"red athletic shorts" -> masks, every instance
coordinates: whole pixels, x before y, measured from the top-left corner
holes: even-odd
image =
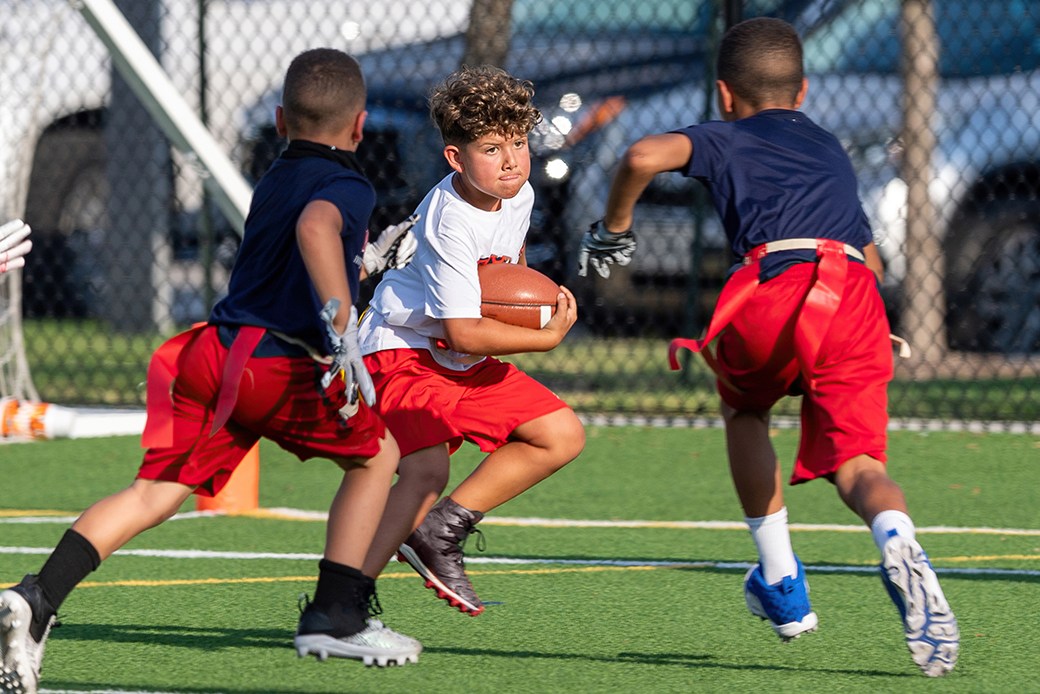
[[[206,497],[218,493],[246,453],[264,436],[303,460],[318,456],[332,459],[373,457],[378,452],[386,427],[381,419],[362,402],[357,413],[346,420],[337,411],[345,402],[341,379],[336,379],[340,389],[329,394],[323,394],[319,381],[326,367],[307,357],[250,357],[246,363],[234,408],[227,423],[210,436],[227,350],[219,340],[216,327],[208,326],[196,332],[177,358],[177,372],[172,391],[173,409],[172,445],[148,448],[137,476],[143,479],[174,481],[197,488],[195,493]],[[148,416],[152,418],[155,408],[150,401]]]
[[[465,439],[473,443],[485,452],[492,452],[506,443],[517,426],[569,406],[546,387],[513,365],[490,357],[464,371],[455,371],[439,365],[427,350],[396,349],[376,352],[363,357],[372,376],[378,395],[376,407],[397,442],[403,456],[418,450],[447,442],[451,453],[457,450]]]
[[[783,396],[802,394],[800,447],[790,483],[794,484],[834,473],[847,460],[861,454],[886,462],[887,426],[887,386],[893,375],[890,329],[873,272],[860,263],[849,262],[848,274],[841,303],[810,371],[814,387],[808,390],[793,349],[794,326],[817,267],[815,263],[799,263],[761,285],[718,339],[717,356],[721,377],[717,385],[723,401],[738,410],[767,410]]]

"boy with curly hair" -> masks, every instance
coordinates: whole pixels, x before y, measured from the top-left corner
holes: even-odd
[[[575,458],[584,447],[584,428],[573,411],[556,395],[515,366],[493,357],[523,352],[545,352],[557,346],[577,320],[576,302],[570,291],[561,286],[555,316],[541,329],[518,327],[482,317],[478,266],[489,263],[525,263],[524,244],[533,205],[528,134],[542,117],[534,105],[532,85],[491,66],[460,69],[431,92],[430,113],[444,140],[444,155],[452,170],[420,202],[415,233],[419,247],[410,265],[386,272],[360,325],[360,345],[378,395],[377,407],[400,446],[402,456],[396,481],[364,571],[377,576],[397,550],[439,596],[464,613],[478,615],[484,608],[465,572],[461,545],[484,514],[543,480]],[[437,501],[448,481],[450,456],[467,439],[488,455],[450,495]]]

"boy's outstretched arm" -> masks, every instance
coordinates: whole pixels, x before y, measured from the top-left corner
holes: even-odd
[[[340,234],[342,227],[342,218],[338,209],[333,203],[317,199],[306,206],[297,221],[296,236],[304,263],[322,305],[326,304],[332,298],[338,299],[346,310],[340,310],[334,318],[333,327],[339,332],[343,332],[349,320],[349,311],[352,301],[348,282],[343,243]]]
[[[296,232],[301,254],[309,275],[322,304],[321,319],[325,322],[333,352],[331,368],[322,379],[323,387],[328,388],[336,375],[342,374],[345,383],[348,404],[355,405],[359,392],[371,406],[376,403],[376,395],[371,377],[363,362],[357,339],[357,310],[353,305],[347,277],[347,271],[341,234],[342,218],[337,207],[330,202],[317,200],[308,204],[298,219]]]
[[[644,137],[629,147],[623,156],[612,182],[603,221],[606,230],[615,233],[622,233],[632,228],[634,205],[655,175],[660,173],[682,169],[689,161],[693,152],[692,142],[684,134],[668,133]]]
[[[662,172],[680,169],[688,163],[692,153],[692,143],[685,135],[669,133],[647,136],[636,142],[625,152],[612,182],[604,218],[594,223],[581,239],[578,254],[578,276],[586,276],[589,265],[603,278],[609,277],[611,264],[627,265],[635,254],[636,238],[632,231],[633,211],[636,202],[655,175]]]

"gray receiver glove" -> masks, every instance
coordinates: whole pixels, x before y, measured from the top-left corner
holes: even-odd
[[[341,302],[333,297],[325,304],[319,315],[324,323],[333,348],[332,361],[328,371],[322,377],[321,384],[324,389],[328,389],[335,377],[342,375],[345,385],[349,405],[358,404],[358,392],[371,407],[376,401],[376,395],[372,379],[363,361],[357,335],[358,315],[356,307],[350,306],[350,317],[343,333],[338,333],[333,326],[333,321]]]
[[[591,225],[589,230],[584,233],[580,243],[578,255],[578,275],[583,277],[587,275],[588,264],[592,266],[601,277],[606,278],[610,275],[610,265],[614,263],[620,266],[628,265],[631,261],[636,248],[636,239],[631,230],[615,234],[605,229],[601,219]]]
[[[375,240],[367,244],[364,251],[362,261],[369,278],[386,270],[403,267],[411,260],[417,249],[417,241],[411,229],[419,219],[419,214],[413,214],[401,222],[383,229]]]

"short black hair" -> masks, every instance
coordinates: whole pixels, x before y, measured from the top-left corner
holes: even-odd
[[[328,48],[318,48],[303,52],[293,59],[287,71],[284,84],[282,104],[284,117],[287,128],[296,133],[320,133],[337,131],[349,124],[357,114],[364,110],[366,99],[366,87],[360,66],[354,58],[339,50]]]
[[[796,31],[788,22],[774,18],[760,17],[743,21],[730,28],[723,36],[718,53],[717,70],[718,79],[726,83],[734,94],[756,107],[769,102],[794,101],[801,88],[804,76],[802,43]]]

